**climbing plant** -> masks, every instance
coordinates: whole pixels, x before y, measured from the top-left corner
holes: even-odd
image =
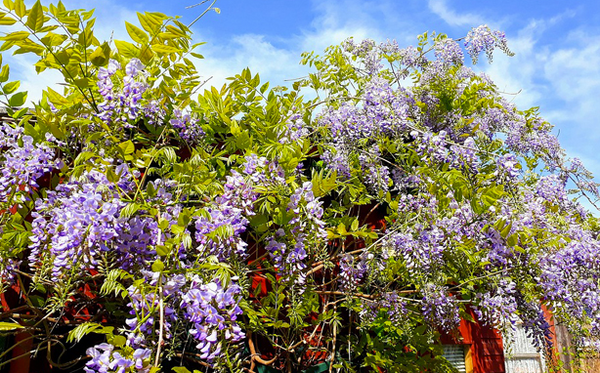
[[[569,158],[560,147],[550,125],[534,109],[520,110],[504,98],[490,79],[465,64],[465,52],[474,63],[483,52],[491,60],[495,49],[511,55],[504,34],[481,25],[459,40],[443,34],[422,34],[414,47],[349,39],[319,55],[307,52],[301,59],[313,72],[288,87],[271,87],[246,68],[221,88],[208,87],[193,63],[199,57],[190,29],[177,18],[157,13],[139,13],[137,21],[125,24],[130,40],[100,41],[95,37],[93,11],[66,9],[62,3],[27,7],[22,0],[3,0],[0,22],[5,28],[0,51],[36,56],[35,71],[56,70],[65,78],[61,89],[47,86],[40,101],[29,107],[17,81],[9,81],[9,65],[0,69],[1,100],[9,115],[1,126],[0,257],[3,333],[26,335],[1,354],[4,365],[15,359],[12,348],[30,343],[32,356],[59,370],[81,368],[87,372],[223,371],[270,372],[376,371],[399,372],[453,369],[441,355],[440,335],[454,333],[462,318],[507,332],[521,321],[539,349],[549,353],[551,337],[543,306],[580,338],[595,339],[600,333],[600,261],[596,219],[577,201],[585,197],[592,205],[598,197],[598,186],[579,160]]]

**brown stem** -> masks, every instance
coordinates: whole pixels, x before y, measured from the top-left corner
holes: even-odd
[[[378,203],[374,205],[372,209],[368,212],[363,221],[365,224],[368,220],[368,219],[375,210],[379,207],[381,203]]]
[[[333,332],[332,347],[330,363],[329,368],[329,373],[332,373],[335,357],[336,346],[337,328],[337,324],[334,320],[333,327]],[[334,314],[338,313],[337,312],[337,306],[338,305],[334,304]]]
[[[211,365],[201,360],[201,356],[202,355],[194,353],[187,352],[183,353],[176,353],[175,356],[179,358],[183,358],[191,360],[203,366],[210,368],[212,367]]]
[[[314,292],[318,294],[333,295],[338,295],[351,296],[363,298],[368,299],[374,299],[378,298],[374,295],[370,295],[361,293],[347,293],[340,291],[316,291]]]
[[[275,362],[275,361],[277,357],[276,356],[270,360],[265,360],[260,357],[260,354],[257,353],[252,338],[252,332],[248,331],[248,341],[249,347],[251,354],[251,358],[253,362],[256,362],[265,365],[270,365]],[[252,365],[250,369],[253,369]]]

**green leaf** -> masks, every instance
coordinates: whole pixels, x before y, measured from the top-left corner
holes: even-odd
[[[97,156],[96,155],[94,152],[86,151],[82,151],[84,152],[80,152],[75,159],[74,164],[76,166],[83,164],[93,157]]]
[[[20,81],[14,81],[6,84],[3,88],[3,93],[6,94],[10,94],[12,93],[18,89],[20,85]]]
[[[120,216],[125,218],[129,218],[135,214],[141,207],[139,204],[135,203],[130,203],[121,210],[120,215]]]
[[[44,46],[32,41],[29,39],[24,39],[24,40],[13,42],[19,47],[13,54],[33,53],[41,56],[46,50]]]
[[[14,8],[13,8],[18,17],[24,18],[23,17],[25,16],[26,12],[26,8],[23,0],[15,0],[14,4]]]
[[[168,32],[161,32],[163,33],[159,33],[158,36],[163,39],[174,39],[179,37],[178,35]]]
[[[123,154],[125,155],[133,153],[135,150],[135,146],[131,140],[129,140],[118,144],[118,146]]]
[[[353,232],[357,230],[359,226],[359,222],[357,218],[355,218],[351,224],[351,231],[353,231]]]
[[[86,335],[91,333],[104,334],[112,334],[114,327],[110,326],[106,327],[98,323],[90,322],[86,322],[79,325],[69,332],[67,338],[68,343],[74,342],[78,342]]]
[[[10,0],[3,0],[3,3],[5,7],[9,10],[14,10],[14,3]]]
[[[116,336],[115,336],[110,343],[117,347],[121,347],[125,346],[126,342],[127,342],[127,338],[123,336],[120,335]]]
[[[185,32],[184,32],[179,28],[172,25],[167,25],[165,26],[168,32],[173,34],[177,36],[178,37],[185,37],[187,36]]]
[[[28,122],[25,122],[24,127],[24,134],[31,136],[34,140],[40,140],[40,133],[36,130],[37,129]]]
[[[178,373],[191,373],[191,371],[184,367],[173,367],[172,370],[173,372]]]
[[[8,34],[0,38],[0,40],[7,41],[17,41],[27,39],[27,38],[30,34],[29,32],[25,31],[17,31]]]
[[[508,222],[510,223],[507,223],[500,233],[503,238],[507,238],[512,228],[512,222]]]
[[[149,39],[148,35],[142,30],[136,26],[128,22],[125,22],[126,28],[129,35],[132,39],[134,41],[138,43],[143,44],[147,43]]]
[[[115,46],[116,46],[119,53],[122,57],[129,58],[138,57],[139,53],[139,48],[138,48],[134,45],[131,43],[124,41],[119,40],[115,40]]]
[[[12,114],[12,117],[16,119],[18,119],[22,117],[24,115],[29,111],[29,109],[28,107],[24,107],[19,110],[18,110]]]
[[[38,295],[32,295],[29,297],[31,304],[38,308],[43,308],[45,304],[45,298],[42,297]]]
[[[49,47],[52,47],[61,45],[68,37],[66,35],[51,33],[53,32],[48,32],[42,39],[41,37],[41,42],[45,45]]]
[[[0,331],[6,331],[24,328],[25,327],[17,323],[5,322],[0,322]]]
[[[82,78],[80,79],[74,79],[73,81],[76,87],[82,89],[88,88],[94,85],[93,80],[90,78]]]
[[[171,54],[180,52],[180,49],[166,45],[160,44],[154,44],[153,46],[152,44],[152,49],[157,53],[167,54]]]
[[[176,234],[180,234],[184,232],[186,228],[179,225],[172,225],[171,228],[172,233]]]
[[[48,87],[46,93],[48,97],[48,100],[56,106],[59,107],[65,106],[69,104],[69,101],[63,96],[59,93],[53,90],[52,88]]]
[[[1,72],[0,70],[0,83],[3,83],[7,81],[8,80],[9,72],[9,65],[5,65],[2,68]]]
[[[107,62],[110,56],[110,46],[105,42],[100,46],[88,57],[90,61],[94,66],[98,66],[98,67],[106,65]]]
[[[155,248],[156,253],[161,257],[164,257],[168,255],[169,253],[169,251],[167,247],[163,245],[157,245]]]
[[[16,20],[10,17],[5,15],[6,16],[1,17],[0,20],[0,25],[8,25],[6,26],[14,25],[16,22]]]
[[[510,246],[515,246],[518,242],[518,238],[517,234],[513,234],[507,237],[507,244]]]
[[[112,168],[108,168],[106,172],[107,180],[113,183],[117,183],[120,179],[120,177],[116,174]]]
[[[144,65],[149,65],[151,60],[154,56],[154,54],[151,49],[148,45],[143,45],[145,46],[142,46],[139,58]]]
[[[24,105],[26,101],[27,96],[27,92],[19,92],[10,97],[9,102],[8,102],[11,107],[19,107]]]
[[[167,16],[161,13],[151,12],[145,12],[145,14],[137,13],[141,26],[148,32],[152,34],[156,34],[161,28],[164,20],[168,18]]]
[[[159,272],[163,271],[165,267],[163,262],[159,260],[157,260],[152,264],[151,268],[153,272]]]
[[[29,12],[27,19],[26,25],[32,29],[35,32],[39,30],[43,27],[44,19],[43,9],[41,4],[39,0],[37,0]]]

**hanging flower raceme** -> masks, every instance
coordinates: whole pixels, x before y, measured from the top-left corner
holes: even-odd
[[[138,59],[132,58],[125,67],[125,74],[122,78],[122,86],[115,87],[112,77],[122,69],[118,61],[112,60],[109,61],[108,67],[99,69],[98,78],[98,86],[104,101],[97,106],[100,111],[98,117],[105,122],[110,123],[114,122],[119,123],[126,128],[133,128],[134,126],[130,122],[136,120],[139,116],[143,109],[142,96],[149,86],[144,82],[145,74],[143,65]]]
[[[45,174],[53,170],[61,167],[62,163],[56,158],[54,149],[47,143],[35,143],[31,136],[23,134],[23,127],[18,127],[14,128],[4,122],[0,128],[0,147],[2,150],[0,153],[0,163],[2,167],[0,175],[0,202],[9,202],[13,195],[19,192],[29,193],[34,188],[39,187],[37,180]],[[52,140],[52,136],[48,134],[47,139]]]
[[[119,214],[126,204],[119,199],[119,193],[128,191],[131,175],[126,165],[117,166],[117,172],[120,176],[120,181],[116,183],[109,182],[105,174],[98,171],[85,172],[79,180],[74,180],[58,185],[54,191],[48,191],[46,199],[36,199],[36,209],[32,214],[33,218],[29,262],[32,269],[44,265],[51,265],[54,279],[60,278],[67,271],[95,268],[102,253],[107,253],[112,250],[120,252],[119,261],[124,268],[129,268],[137,264],[143,264],[144,260],[155,254],[147,247],[153,243],[156,236],[156,224],[143,218],[123,219]],[[137,237],[137,242],[126,241],[126,237]]]

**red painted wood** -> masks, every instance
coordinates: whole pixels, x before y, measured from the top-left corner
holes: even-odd
[[[549,355],[552,357],[552,361],[547,361],[547,364],[550,366],[558,367],[560,358],[560,352],[558,348],[558,344],[554,318],[550,310],[542,303],[542,308],[544,315],[544,317],[550,326],[552,346],[552,350],[551,350]]]
[[[15,360],[11,361],[10,366],[9,373],[19,373],[30,372],[30,367],[31,357],[29,354],[33,346],[33,339],[30,338],[31,334],[26,332],[22,332],[15,335],[14,343],[16,344],[12,352],[12,358],[16,358]]]
[[[442,335],[441,340],[442,344],[448,344],[471,345],[471,355],[473,367],[473,373],[505,373],[505,366],[502,336],[497,330],[480,324],[477,320],[476,316],[472,310],[468,309],[467,311],[476,322],[472,322],[465,320],[461,320],[458,330],[459,337],[457,338],[447,335]]]

